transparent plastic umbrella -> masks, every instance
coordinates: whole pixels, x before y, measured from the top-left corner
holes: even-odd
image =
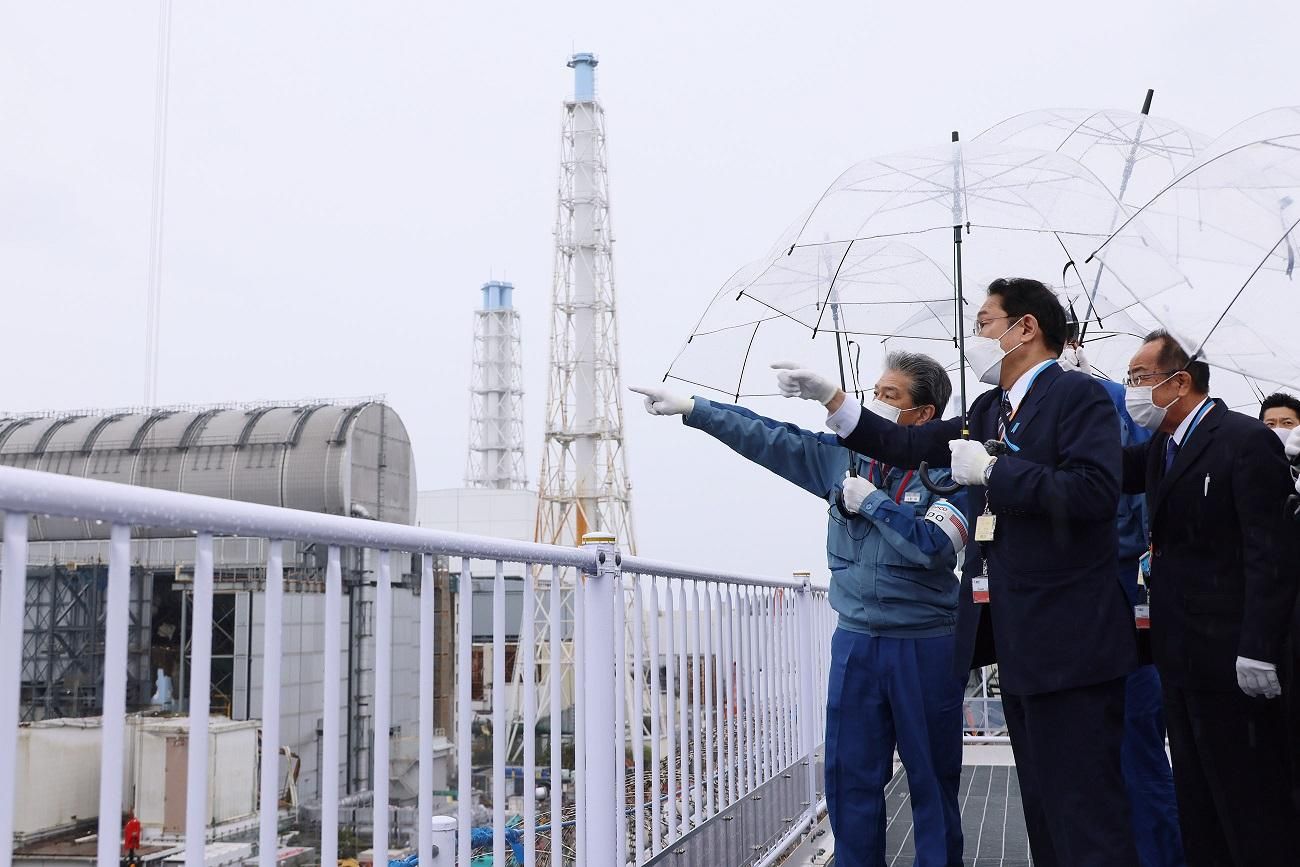
[[[1300,223],[1300,112],[1283,110],[1252,122],[1266,137],[1253,140],[1238,127],[1207,147],[1202,157],[1118,228],[1089,259],[1103,268],[1108,298],[1139,319],[1155,322],[1177,336],[1187,350],[1214,367],[1272,383],[1300,389],[1300,353],[1295,352],[1295,325],[1300,319],[1300,274],[1297,267],[1297,227]]]
[[[842,174],[768,256],[742,269],[723,286],[666,375],[733,396],[767,393],[770,384],[757,389],[749,383],[755,369],[770,378],[766,363],[795,354],[786,348],[791,340],[815,340],[829,332],[834,339],[822,343],[841,360],[841,381],[848,388],[855,348],[904,340],[952,345],[962,417],[968,406],[963,345],[976,305],[968,305],[963,286],[968,279],[982,285],[1004,276],[1033,276],[1067,294],[1086,295],[1094,283],[1077,262],[1111,230],[1117,200],[1087,169],[1060,153],[984,145],[963,145],[955,140],[951,146],[882,157],[860,163]]]
[[[1115,109],[1045,109],[1022,113],[997,124],[980,134],[976,141],[1007,146],[1042,148],[1069,156],[1091,173],[1114,194],[1117,204],[1112,214],[1111,231],[1181,174],[1209,144],[1208,137],[1177,122],[1150,114],[1154,91],[1148,90],[1140,112]],[[1107,328],[1104,310],[1088,308],[1089,317],[1101,320],[1102,328],[1092,329],[1085,323],[1082,337],[1105,342],[1104,348],[1099,342],[1095,356],[1112,355],[1119,343],[1133,349],[1132,341],[1113,339],[1137,324],[1130,321],[1115,321],[1115,329]],[[1098,271],[1090,288],[1089,303],[1095,301],[1102,275]]]
[[[1188,166],[1209,143],[1209,138],[1174,121],[1148,114],[1153,93],[1149,91],[1142,112],[1111,109],[1047,109],[1027,112],[1002,121],[980,134],[975,140],[984,143],[1049,150],[1068,156],[1087,169],[1112,192],[1124,210],[1115,219],[1116,226],[1130,212],[1149,201]]]

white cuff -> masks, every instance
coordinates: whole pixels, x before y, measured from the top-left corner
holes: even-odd
[[[826,418],[826,427],[839,436],[845,437],[855,429],[860,419],[862,408],[861,404],[856,397],[846,394],[843,402],[839,408]]]

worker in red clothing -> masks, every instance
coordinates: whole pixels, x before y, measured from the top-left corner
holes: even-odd
[[[141,824],[132,811],[128,811],[128,819],[124,828],[123,842],[128,864],[136,864],[136,852],[140,848],[141,832]]]

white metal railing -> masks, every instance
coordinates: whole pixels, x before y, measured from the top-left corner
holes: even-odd
[[[0,512],[4,513],[3,570],[0,574],[0,867],[12,864],[17,737],[29,517],[55,515],[110,523],[98,848],[100,864],[118,862],[122,806],[131,528],[165,528],[196,536],[185,852],[186,864],[202,865],[206,831],[214,536],[233,535],[267,540],[262,684],[262,754],[275,757],[279,747],[285,541],[326,546],[322,767],[322,864],[338,858],[341,598],[341,548],[377,550],[374,646],[373,848],[379,858],[389,849],[388,736],[393,664],[389,630],[392,618],[391,553],[421,554],[419,632],[419,774],[417,851],[422,865],[453,864],[445,846],[434,861],[433,729],[434,661],[434,556],[459,558],[456,708],[458,799],[456,865],[470,864],[473,798],[471,673],[473,560],[494,564],[492,588],[492,675],[491,848],[494,864],[504,864],[518,841],[527,864],[648,864],[666,852],[689,848],[693,833],[791,780],[798,790],[791,809],[747,824],[748,863],[767,865],[813,821],[822,805],[815,753],[822,739],[830,635],[835,623],[824,591],[803,578],[774,579],[694,569],[620,554],[613,539],[592,537],[582,549],[526,544],[0,467]],[[522,674],[522,826],[506,827],[507,709],[496,688],[506,685],[505,563],[526,565],[516,666]],[[275,864],[280,825],[276,760],[262,764],[258,820],[259,864]],[[538,805],[537,715],[545,707],[550,716],[547,804]],[[573,707],[575,750],[566,762],[563,718],[566,706]],[[538,695],[541,650],[546,652],[548,694]]]

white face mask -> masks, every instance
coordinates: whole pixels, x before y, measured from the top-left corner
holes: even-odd
[[[1013,351],[1024,344],[1019,344],[1011,350],[1003,350],[1000,344],[1000,339],[1020,324],[1024,317],[1022,316],[996,339],[982,336],[974,336],[966,338],[964,348],[967,362],[978,376],[979,381],[985,384],[995,386],[999,385],[1002,360]]]
[[[897,423],[902,411],[901,409],[878,398],[874,398],[866,407],[868,411],[888,421]]]
[[[915,407],[905,410],[883,401],[878,398],[874,398],[866,407],[868,411],[890,422],[899,423],[900,416],[904,413],[915,411],[921,407]]]
[[[1296,428],[1276,427],[1272,429],[1285,446]]]
[[[1078,370],[1086,373],[1090,372],[1090,367],[1086,358],[1082,347],[1075,348],[1067,345],[1064,349],[1058,363],[1064,370]]]
[[[1130,416],[1139,426],[1152,431],[1157,430],[1167,414],[1167,409],[1179,400],[1178,396],[1164,406],[1155,405],[1152,396],[1153,390],[1173,378],[1176,373],[1154,386],[1130,386],[1125,388],[1125,406]]]

